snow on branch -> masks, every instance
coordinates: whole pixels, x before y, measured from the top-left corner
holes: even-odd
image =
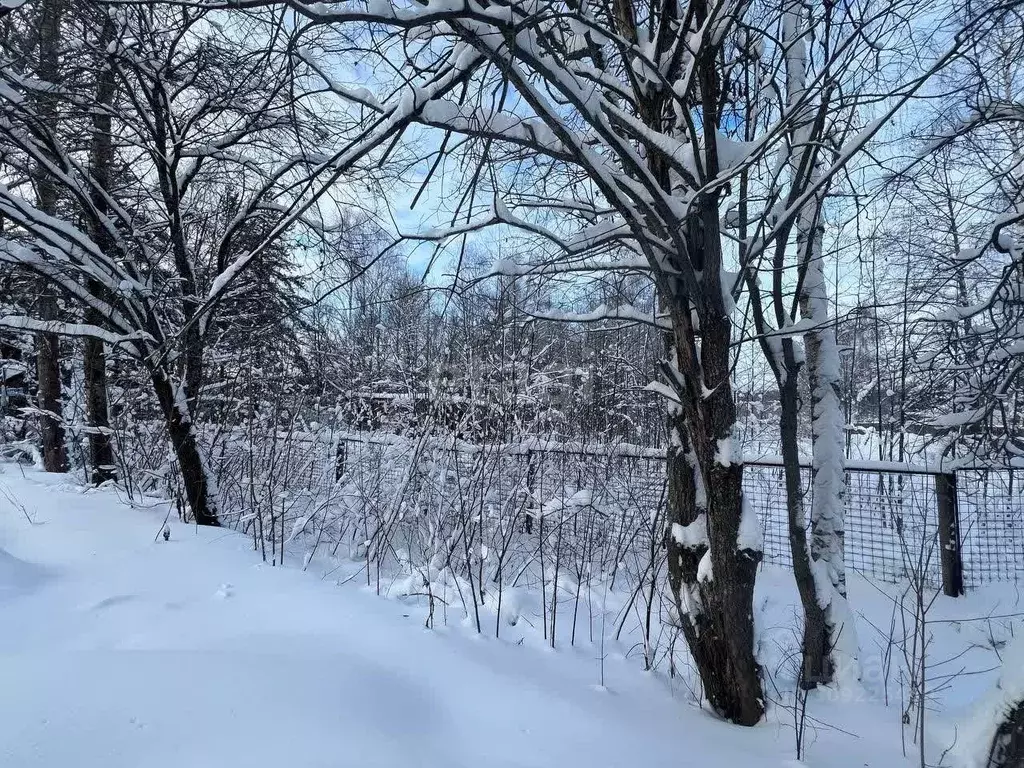
[[[601,304],[592,311],[584,313],[558,312],[530,312],[532,319],[571,323],[592,323],[610,321],[626,321],[632,323],[640,323],[664,330],[670,329],[671,325],[667,317],[660,315],[655,315],[641,310],[632,305],[627,304],[611,307]]]
[[[143,331],[138,331],[128,334],[116,334],[95,325],[83,323],[73,323],[58,321],[44,321],[21,315],[1,315],[0,320],[0,327],[13,330],[47,333],[71,337],[83,337],[99,339],[112,346],[129,345],[128,350],[133,351],[129,343],[141,340],[148,341],[153,341],[152,337]]]

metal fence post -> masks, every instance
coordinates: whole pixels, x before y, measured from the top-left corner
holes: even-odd
[[[963,566],[961,552],[961,542],[957,490],[957,478],[955,473],[935,474],[935,489],[938,511],[938,531],[943,589],[946,596],[957,597],[963,595]]]

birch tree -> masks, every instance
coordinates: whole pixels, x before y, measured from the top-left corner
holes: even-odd
[[[858,111],[880,95],[861,81],[868,51],[851,42],[859,36],[882,51],[892,46],[901,23],[871,25],[867,17],[841,16],[831,4],[813,9],[801,3],[789,3],[775,18],[780,49],[776,65],[760,39],[748,48],[749,66],[762,79],[780,66],[782,70],[777,109],[791,113],[788,140],[776,159],[777,179],[754,166],[740,173],[738,199],[732,203],[731,220],[738,230],[740,261],[749,266],[745,273],[756,337],[779,387],[781,408],[779,421],[791,556],[804,614],[800,683],[806,687],[831,682],[838,666],[855,675],[856,640],[846,601],[843,555],[844,484],[843,451],[845,420],[840,402],[841,366],[824,274],[823,242],[825,203],[832,180],[821,178],[824,168],[835,165],[843,148],[865,123]],[[770,198],[800,208],[795,218],[774,226],[769,247],[750,247],[750,228],[773,215],[758,202],[767,177]],[[809,421],[812,440],[811,489],[802,486],[798,438],[802,419]],[[749,90],[743,94],[744,113],[756,122],[764,93]],[[800,376],[805,367],[809,378],[810,409],[801,409]],[[770,270],[757,266],[771,248]],[[769,274],[768,288],[762,289],[760,274]],[[797,331],[797,316],[806,330]],[[803,501],[809,489],[812,503]],[[808,505],[811,536],[807,534]]]

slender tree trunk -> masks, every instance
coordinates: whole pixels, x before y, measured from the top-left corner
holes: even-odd
[[[97,484],[113,479],[116,475],[113,446],[109,426],[109,404],[104,343],[100,339],[87,338],[85,342],[84,361],[84,378],[86,394],[86,413],[89,426],[89,447],[92,483]],[[107,212],[107,204],[100,190],[109,189],[113,162],[113,150],[110,115],[104,111],[112,102],[115,90],[114,70],[108,61],[104,61],[97,77],[96,90],[96,107],[93,111],[90,165],[98,189],[93,189],[92,200],[101,214]],[[90,236],[104,252],[111,252],[110,235],[99,222],[94,222]],[[109,45],[113,37],[111,23],[104,18],[99,40],[101,51]],[[90,307],[85,314],[85,323],[101,325],[105,319]],[[90,280],[86,286],[93,295],[102,295],[103,287],[99,282]]]
[[[184,379],[190,409],[191,413],[197,413],[200,406],[200,395],[204,378],[204,352],[205,342],[199,328],[199,324],[193,321],[197,301],[191,298],[187,298],[183,300],[185,306],[189,307],[184,314],[190,324],[183,337]]]
[[[821,187],[802,207],[795,223],[796,234],[799,299],[802,316],[812,322],[812,329],[803,336],[811,397],[812,475],[810,555],[807,559],[801,507],[798,520],[794,517],[795,507],[790,510],[790,539],[805,616],[803,684],[808,687],[831,681],[841,669],[853,675],[857,649],[852,620],[848,620],[844,563],[845,465],[845,419],[840,396],[841,366],[834,328],[830,323],[823,263],[823,228],[821,217],[826,193],[819,167],[818,150],[830,129],[820,125],[813,110],[803,115],[793,129],[793,169],[795,174],[806,174],[807,188]],[[806,5],[792,1],[784,10],[783,37],[786,48],[786,93],[788,105],[796,111],[807,94],[806,84],[808,60],[807,41],[811,39]],[[814,587],[814,603],[806,593],[808,586]],[[811,585],[803,583],[810,572]]]
[[[804,615],[802,647],[802,662],[799,683],[804,689],[831,682],[833,672],[828,629],[824,610],[819,602],[807,537],[806,520],[798,444],[799,406],[798,382],[799,366],[796,362],[792,339],[783,339],[783,378],[780,382],[781,415],[780,432],[788,516],[788,536],[795,578]]]
[[[821,203],[814,210],[802,213],[798,225],[798,250],[806,261],[800,297],[801,316],[813,322],[812,329],[804,337],[811,405],[812,449],[811,566],[817,588],[819,604],[824,608],[833,671],[854,679],[860,676],[856,667],[857,645],[854,625],[848,608],[844,556],[846,486],[844,441],[845,425],[840,393],[841,367],[834,325],[830,322],[826,284],[823,269]]]
[[[169,162],[175,151],[167,128],[172,119],[168,114],[168,107],[161,91],[163,85],[158,78],[152,82],[152,89],[149,93],[149,103],[153,110],[152,120],[155,143],[162,159],[157,165],[157,178],[167,219],[169,240],[181,294],[181,308],[185,329],[181,336],[182,350],[180,357],[182,364],[181,374],[189,407],[193,415],[198,415],[200,393],[203,381],[205,341],[200,323],[196,322],[196,313],[201,303],[197,278],[190,256],[183,219],[182,202],[174,164]]]
[[[151,372],[151,380],[161,408],[179,467],[187,499],[197,525],[219,526],[214,485],[207,472],[194,431],[186,397],[174,384],[163,366],[157,366]]]
[[[85,341],[83,365],[86,396],[86,412],[89,428],[89,457],[91,469],[91,482],[97,485],[117,477],[109,420],[106,366],[106,360],[103,341],[88,337]],[[93,316],[93,312],[86,312],[86,322],[94,324],[101,319]]]
[[[57,334],[41,333],[37,335],[37,406],[41,411],[39,420],[44,469],[48,472],[66,472],[68,468],[64,428],[62,422],[62,392],[60,370],[60,345]],[[39,315],[42,320],[58,320],[58,308],[56,298],[44,293],[39,302]],[[40,290],[47,291],[47,287],[40,284]]]
[[[40,425],[44,469],[49,472],[66,472],[68,467],[62,416],[62,390],[60,370],[60,344],[57,334],[41,333],[37,335],[37,405],[41,412]],[[37,78],[45,83],[57,83],[59,79],[59,48],[61,37],[61,19],[63,11],[63,0],[45,0],[40,5]],[[54,216],[57,212],[57,188],[43,169],[38,169],[35,181],[38,208],[45,213]],[[38,311],[41,320],[59,320],[59,304],[47,285],[40,281]],[[57,121],[57,111],[51,95],[41,92],[36,97],[39,102],[40,119],[51,126]]]

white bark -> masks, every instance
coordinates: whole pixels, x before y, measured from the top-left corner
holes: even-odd
[[[813,328],[805,337],[807,371],[811,389],[812,456],[812,495],[810,514],[812,572],[820,605],[825,609],[837,682],[856,680],[859,676],[857,665],[857,643],[854,624],[847,601],[844,557],[845,507],[844,417],[839,395],[841,367],[834,326],[827,323],[829,316],[827,286],[822,268],[822,225],[814,223],[809,233],[805,227],[813,213],[800,218],[798,237],[806,240],[805,255],[807,265],[800,299],[803,316],[813,321]]]
[[[812,146],[811,124],[814,114],[813,105],[806,104],[807,111],[794,130],[793,173],[807,172],[807,187],[816,191],[802,207],[796,220],[798,273],[803,275],[799,298],[802,318],[811,328],[804,336],[806,364],[811,393],[812,467],[810,517],[810,544],[811,572],[819,605],[824,609],[836,682],[855,681],[859,676],[857,665],[857,644],[854,626],[847,602],[844,556],[845,499],[844,433],[845,419],[839,395],[842,373],[834,325],[830,323],[828,292],[823,266],[823,208],[829,181],[823,178],[817,150]],[[797,112],[799,104],[805,103],[807,54],[805,38],[808,31],[805,10],[801,3],[793,3],[787,11],[783,30],[787,44],[787,96],[791,110]]]

